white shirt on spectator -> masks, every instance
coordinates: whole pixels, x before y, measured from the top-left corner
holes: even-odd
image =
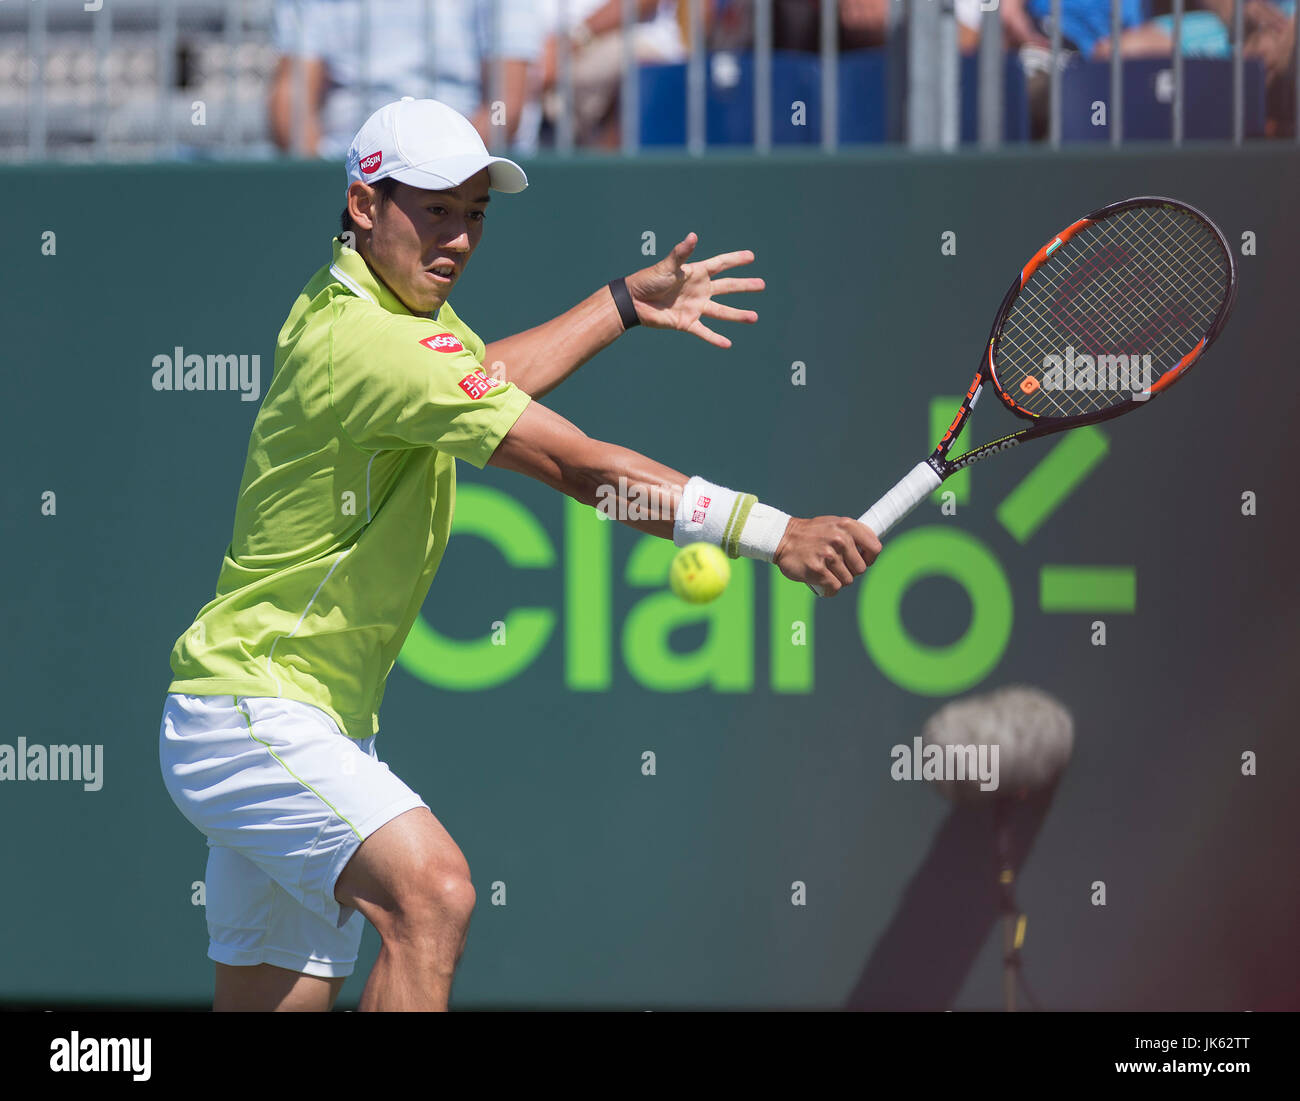
[[[660,0],[653,18],[636,23],[632,29],[636,64],[657,63],[663,64],[680,63],[686,59],[687,53],[677,16],[677,0]],[[536,0],[544,39],[565,29],[571,30],[605,4],[606,0]],[[537,150],[542,118],[541,106],[535,96],[530,96],[525,105],[516,140],[515,150],[522,154],[532,154]]]
[[[535,61],[539,56],[543,33],[536,0],[367,0],[275,0],[273,43],[281,54],[322,60],[327,67],[328,85],[321,118],[322,132],[319,155],[342,158],[366,117],[382,105],[405,96],[439,99],[471,119],[483,100],[482,63],[491,57]],[[363,18],[368,8],[368,49],[364,48]]]

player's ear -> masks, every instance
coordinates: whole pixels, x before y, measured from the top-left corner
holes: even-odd
[[[348,208],[354,225],[360,230],[369,231],[373,229],[378,196],[374,188],[359,181],[353,181],[349,186],[347,194]]]

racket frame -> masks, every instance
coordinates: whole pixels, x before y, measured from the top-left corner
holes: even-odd
[[[987,457],[1027,441],[1119,417],[1164,392],[1200,359],[1221,333],[1236,301],[1237,269],[1234,254],[1221,230],[1206,214],[1189,204],[1163,196],[1137,196],[1102,207],[1079,219],[1043,245],[1013,279],[996,314],[974,378],[954,418],[930,456],[912,470],[858,519],[880,536],[909,513],[949,476]],[[1144,206],[1168,206],[1192,214],[1211,230],[1220,245],[1226,265],[1224,293],[1218,310],[1201,341],[1151,387],[1143,401],[1130,398],[1102,410],[1073,416],[1047,417],[1024,410],[1002,387],[997,377],[996,354],[1004,322],[1025,284],[1055,251],[1083,229],[1127,209]],[[949,460],[949,450],[963,430],[986,385],[991,385],[1002,404],[1020,419],[1032,421],[1031,425],[978,446]],[[826,595],[819,586],[809,585],[819,595]]]
[[[1201,211],[1184,202],[1161,196],[1138,196],[1105,206],[1079,219],[1045,244],[1013,279],[996,314],[976,374],[956,415],[931,455],[925,461],[941,480],[989,456],[1032,439],[1083,426],[1110,420],[1147,403],[1182,377],[1217,339],[1231,314],[1237,292],[1237,268],[1232,250],[1219,227]],[[1141,402],[1132,397],[1100,411],[1072,416],[1047,417],[1024,410],[1002,387],[997,376],[996,355],[1003,325],[1023,287],[1054,252],[1084,228],[1131,208],[1147,206],[1169,206],[1194,215],[1213,232],[1222,250],[1226,266],[1225,291],[1221,304],[1200,342],[1171,370],[1164,373]],[[985,383],[991,385],[1003,405],[1019,418],[1033,422],[1030,426],[982,444],[950,460],[947,456],[982,394]]]

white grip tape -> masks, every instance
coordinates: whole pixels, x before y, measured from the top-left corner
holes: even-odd
[[[866,512],[858,520],[871,529],[877,536],[881,536],[912,511],[941,483],[941,479],[925,461],[915,467]],[[811,585],[819,597],[825,593],[819,586]]]
[[[926,462],[921,462],[915,467],[865,513],[860,518],[860,522],[872,529],[880,537],[922,502],[941,482],[940,478]]]

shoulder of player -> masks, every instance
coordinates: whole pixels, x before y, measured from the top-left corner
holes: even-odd
[[[478,365],[477,349],[467,344],[462,335],[444,321],[411,315],[395,314],[366,301],[341,295],[336,301],[332,318],[331,357],[336,365],[352,362],[393,366],[405,363],[420,369],[465,357]]]

